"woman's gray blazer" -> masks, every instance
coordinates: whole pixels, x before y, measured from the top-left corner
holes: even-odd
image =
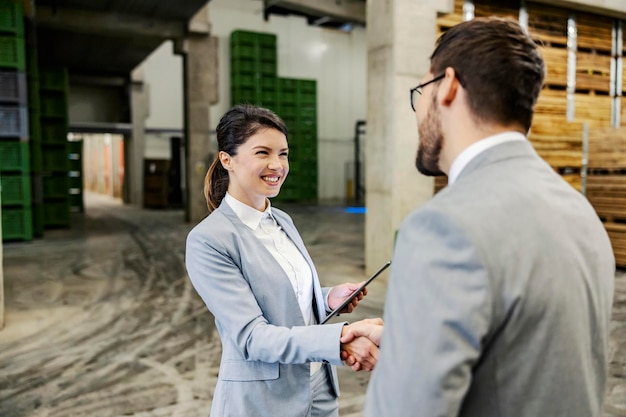
[[[325,362],[337,396],[339,392],[335,365],[340,365],[340,337],[343,323],[306,326],[289,278],[278,263],[260,241],[225,202],[193,229],[187,237],[186,266],[191,282],[213,315],[222,343],[222,355],[217,385],[213,397],[211,415],[216,417],[237,416],[295,417],[308,415],[310,406],[310,362]],[[326,310],[325,301],[329,288],[322,289],[313,263],[290,217],[280,209],[272,208],[272,212],[278,223],[304,256],[312,270],[314,286],[314,311],[317,317],[324,317]]]

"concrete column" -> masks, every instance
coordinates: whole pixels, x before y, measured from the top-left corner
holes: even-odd
[[[433,193],[433,179],[419,174],[414,166],[418,142],[417,126],[415,116],[410,107],[409,92],[429,72],[429,60],[437,34],[437,11],[452,12],[453,0],[391,0],[385,1],[369,0],[367,4],[368,79],[367,141],[366,146],[366,202],[365,257],[367,274],[372,273],[392,256],[395,233],[408,213],[431,198]]]
[[[149,114],[149,86],[144,83],[143,69],[141,66],[134,70],[131,76],[131,84],[130,88],[131,102],[131,134],[129,143],[125,143],[125,160],[124,173],[126,178],[125,182],[128,188],[125,194],[125,202],[139,207],[143,207],[143,169],[145,146],[145,122]]]
[[[210,28],[208,18],[208,7],[206,6],[190,21],[190,33],[182,43],[177,44],[177,52],[183,54],[185,134],[186,154],[186,220],[196,224],[208,214],[206,202],[203,191],[205,175],[211,162],[209,156],[211,152],[210,145],[210,122],[209,117],[210,105],[217,101],[217,39],[209,36]]]

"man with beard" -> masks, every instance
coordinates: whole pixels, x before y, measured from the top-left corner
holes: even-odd
[[[441,416],[522,417],[556,416],[583,417],[601,416],[607,365],[607,343],[612,302],[615,265],[610,241],[592,206],[537,155],[526,137],[532,122],[534,107],[543,84],[545,68],[538,48],[517,22],[509,19],[482,18],[461,23],[441,35],[430,58],[430,70],[420,86],[411,89],[411,106],[416,114],[420,141],[416,161],[417,170],[428,176],[447,174],[449,186],[407,217],[400,229],[394,253],[384,313],[385,329],[381,339],[379,360],[368,387],[365,415],[369,417],[437,417]]]

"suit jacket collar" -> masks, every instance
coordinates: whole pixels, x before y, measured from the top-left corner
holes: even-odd
[[[287,215],[278,209],[273,209],[272,214],[278,224],[297,247],[309,265],[313,276],[314,311],[318,321],[324,317],[326,310],[319,278],[314,265],[295,226],[289,221]],[[291,287],[291,283],[287,275],[279,264],[256,237],[251,229],[240,220],[238,216],[226,201],[222,200],[219,207],[215,210],[222,213],[235,227],[238,234],[258,242],[259,251],[266,252],[269,260],[265,266],[268,267],[270,262],[277,274],[284,277],[285,282]],[[292,301],[296,307],[300,317],[302,317],[295,293],[294,292]]]
[[[539,158],[539,157],[528,140],[523,141],[518,141],[506,142],[492,147],[484,151],[471,160],[459,174],[458,179],[459,180],[484,166],[508,159],[528,157],[533,158]]]

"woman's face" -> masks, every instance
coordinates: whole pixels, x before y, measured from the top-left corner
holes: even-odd
[[[219,155],[222,164],[229,174],[229,183],[228,192],[240,201],[260,211],[266,210],[266,197],[276,197],[289,171],[288,156],[288,147],[285,135],[278,130],[271,128],[265,128],[258,132],[237,148],[237,154],[232,156],[222,151]]]

